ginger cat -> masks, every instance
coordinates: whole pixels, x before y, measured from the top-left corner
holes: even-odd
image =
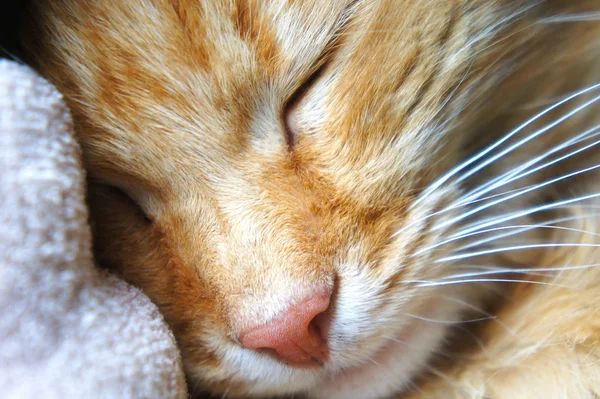
[[[32,64],[60,89],[71,108],[87,169],[97,260],[140,288],[157,304],[179,340],[191,392],[231,397],[384,398],[593,398],[600,395],[600,276],[598,251],[600,184],[596,170],[600,81],[600,0],[39,0],[31,2],[22,35]]]

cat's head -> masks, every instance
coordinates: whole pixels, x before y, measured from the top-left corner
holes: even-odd
[[[528,15],[536,1],[332,1],[46,0],[37,2],[31,48],[39,68],[65,95],[71,106],[90,179],[90,194],[98,259],[144,290],[160,308],[179,341],[191,387],[234,395],[266,395],[308,392],[322,398],[378,397],[403,388],[440,345],[450,320],[460,319],[461,303],[473,293],[473,286],[419,285],[453,274],[452,263],[438,261],[453,245],[438,247],[460,209],[443,212],[462,190],[456,179],[438,180],[465,157],[465,151],[486,120],[474,114],[497,87],[498,79],[521,57]],[[512,39],[497,41],[501,34]]]

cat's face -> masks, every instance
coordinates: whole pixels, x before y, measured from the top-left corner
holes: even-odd
[[[263,395],[303,393],[325,398],[375,398],[403,389],[441,343],[448,323],[432,321],[460,319],[461,301],[472,297],[474,288],[466,285],[421,288],[415,281],[435,280],[453,273],[452,265],[437,262],[453,245],[434,252],[428,249],[453,227],[437,228],[459,211],[428,217],[456,198],[462,187],[450,180],[431,193],[424,190],[465,157],[464,148],[487,120],[475,115],[473,102],[483,102],[498,85],[497,71],[507,71],[521,57],[529,13],[537,12],[535,1],[413,1],[395,0],[339,1],[59,0],[38,2],[35,51],[40,69],[63,91],[72,108],[91,181],[90,194],[99,259],[120,272],[127,280],[142,288],[160,308],[179,341],[191,387],[235,395]]]

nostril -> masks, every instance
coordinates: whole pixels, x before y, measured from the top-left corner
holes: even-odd
[[[314,366],[321,364],[327,360],[329,353],[327,342],[328,327],[330,323],[328,313],[331,294],[331,289],[318,289],[274,318],[265,324],[242,331],[239,335],[239,342],[248,349],[260,349],[269,352],[275,352],[278,358],[293,366],[300,367]]]

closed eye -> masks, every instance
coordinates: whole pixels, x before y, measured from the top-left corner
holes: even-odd
[[[284,105],[282,115],[284,130],[289,151],[293,151],[295,146],[297,143],[300,131],[296,117],[296,110],[299,104],[323,73],[323,72],[328,63],[325,62],[316,69],[298,88],[289,98]]]
[[[126,207],[130,214],[147,225],[153,225],[153,218],[146,213],[140,204],[136,201],[122,189],[113,185],[101,183],[92,182],[87,190],[91,190],[91,187],[95,187],[94,192],[98,192],[98,188],[105,195],[109,195],[113,198],[119,201],[119,203]]]

